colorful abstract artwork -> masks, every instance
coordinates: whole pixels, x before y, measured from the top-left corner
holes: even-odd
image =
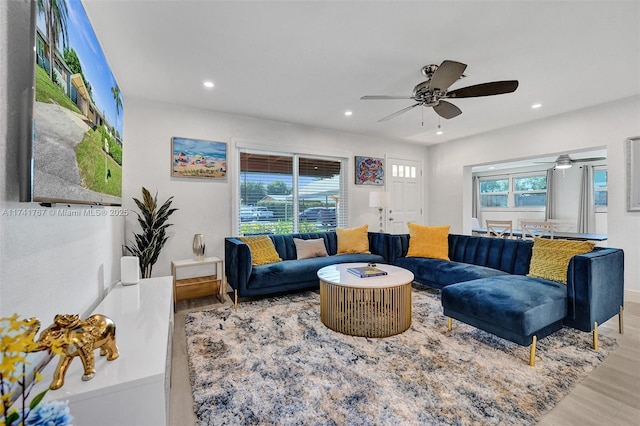
[[[172,139],[172,177],[179,177],[207,178],[219,180],[226,180],[227,174],[227,143],[175,137]]]
[[[383,159],[370,157],[355,156],[355,185],[384,185],[384,174]]]

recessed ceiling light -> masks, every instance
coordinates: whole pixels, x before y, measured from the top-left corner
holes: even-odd
[[[212,88],[214,87],[214,83],[211,81],[204,81],[203,85],[208,88]]]
[[[534,103],[536,104],[532,104],[531,107],[533,109],[537,109],[541,107],[543,105],[539,103]]]
[[[344,112],[344,115],[347,116],[352,116],[353,112],[352,114],[352,111],[348,110]]]
[[[441,130],[439,130],[435,133],[438,135],[442,135],[444,132]]]
[[[495,166],[489,166],[488,169],[490,170],[494,170],[495,168]]]

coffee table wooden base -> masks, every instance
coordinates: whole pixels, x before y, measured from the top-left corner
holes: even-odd
[[[332,330],[348,335],[368,337],[386,337],[401,333],[407,330],[411,324],[411,283],[389,287],[378,287],[374,288],[360,287],[353,287],[333,284],[320,280],[320,311],[321,321]]]

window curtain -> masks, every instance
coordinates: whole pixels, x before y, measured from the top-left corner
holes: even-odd
[[[473,187],[472,196],[472,217],[478,219],[479,224],[482,224],[481,212],[480,197],[479,192],[480,194],[480,180],[478,176],[474,176],[472,183]]]
[[[584,165],[586,166],[582,166],[582,174],[580,188],[580,194],[577,227],[577,232],[584,233],[589,233],[594,231],[595,225],[595,214],[593,194],[593,166]]]
[[[555,179],[554,168],[547,169],[546,180],[546,189],[545,212],[545,221],[555,218],[556,214],[555,209]]]

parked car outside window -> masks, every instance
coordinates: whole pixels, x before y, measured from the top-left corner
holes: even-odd
[[[249,207],[242,207],[240,210],[240,218],[241,222],[251,221],[254,220],[254,215],[255,213],[253,208]]]
[[[258,207],[254,207],[254,219],[257,220],[273,220],[274,216],[274,214],[270,209],[269,211],[266,207],[260,206],[256,206]]]
[[[334,207],[311,207],[313,208],[308,208],[299,214],[299,220],[307,222],[317,222],[326,225],[335,225],[336,221],[336,211]]]

